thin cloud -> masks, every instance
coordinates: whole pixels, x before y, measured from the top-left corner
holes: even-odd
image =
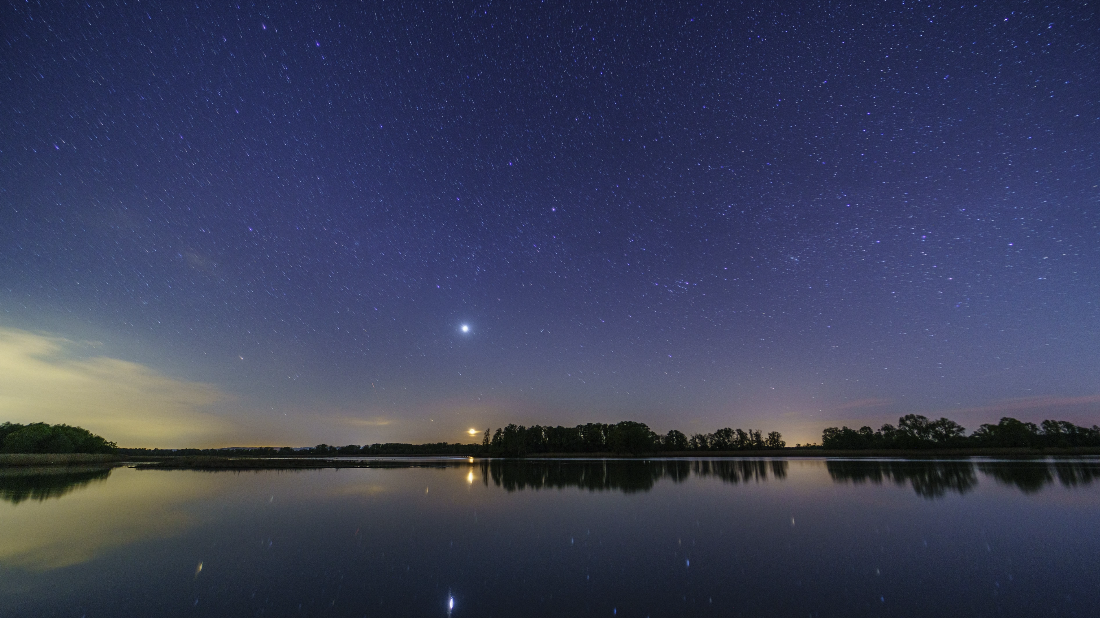
[[[887,399],[879,398],[868,398],[848,402],[835,406],[829,408],[828,412],[833,412],[857,410],[875,409],[890,405],[892,401]]]
[[[25,423],[32,422],[64,423],[81,426],[123,446],[174,446],[206,442],[229,433],[231,426],[226,420],[210,412],[210,407],[229,398],[214,385],[171,378],[141,364],[102,356],[84,356],[87,347],[59,337],[0,327],[0,420]]]
[[[1062,412],[1100,404],[1100,394],[1076,397],[1042,396],[1001,400],[990,405],[951,409],[942,414],[987,414],[1033,412],[1045,411],[1050,412],[1057,411]]]
[[[388,426],[396,422],[392,419],[383,417],[374,417],[370,418],[348,418],[340,420],[344,424],[354,426],[381,427]]]

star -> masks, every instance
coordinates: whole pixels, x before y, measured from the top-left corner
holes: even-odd
[[[881,18],[900,27],[865,33],[857,13],[790,15],[781,1],[762,9],[774,32],[766,37],[738,12],[712,14],[692,3],[678,3],[676,23],[653,30],[648,15],[597,2],[582,21],[615,24],[611,38],[581,41],[532,2],[495,6],[475,20],[445,3],[419,13],[405,44],[388,46],[371,13],[320,8],[305,31],[279,32],[292,3],[276,0],[270,9],[220,2],[172,31],[178,55],[163,52],[144,12],[110,12],[89,29],[59,2],[7,10],[3,26],[21,41],[0,65],[0,110],[18,110],[19,131],[0,131],[0,290],[0,357],[13,345],[35,363],[38,345],[61,352],[95,339],[149,370],[208,376],[221,402],[202,412],[231,415],[234,400],[256,417],[190,444],[251,443],[269,414],[332,399],[369,407],[386,403],[388,424],[361,438],[419,443],[455,438],[403,420],[480,409],[483,393],[517,404],[499,422],[553,426],[577,419],[577,409],[651,412],[653,428],[702,431],[760,420],[798,443],[818,441],[826,425],[896,423],[890,400],[938,418],[946,400],[975,411],[1043,391],[1056,400],[1093,397],[1100,358],[1095,352],[1096,289],[1081,282],[1100,280],[1100,209],[1094,208],[1095,144],[1100,143],[1095,48],[1083,25],[1093,14],[1083,3],[1053,3],[1005,18],[995,3],[981,3],[934,23],[906,7],[883,7]],[[278,430],[293,445],[327,442],[341,431],[319,411]],[[636,46],[668,48],[667,60],[610,73]],[[83,423],[52,394],[61,387],[36,389],[53,422]],[[150,436],[103,435],[126,444],[168,447],[193,438]],[[369,71],[350,73],[329,55],[376,58]],[[806,410],[806,418],[778,416],[771,426],[763,409]],[[942,57],[943,41],[965,42],[967,52]],[[972,429],[1000,416],[952,417]],[[118,83],[132,96],[95,99]],[[1093,424],[1089,402],[1070,419]],[[548,103],[541,75],[558,75]],[[497,18],[511,30],[483,37]],[[187,80],[149,80],[148,75],[189,75]],[[89,83],[88,74],[110,76],[111,84]],[[693,409],[690,428],[678,410]],[[158,173],[137,173],[155,160]]]

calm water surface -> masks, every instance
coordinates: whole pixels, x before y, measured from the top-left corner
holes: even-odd
[[[1031,462],[962,461],[702,460],[472,462],[465,460],[376,461],[373,468],[295,471],[211,472],[110,469],[0,471],[0,617],[19,616],[601,616],[1096,616],[1100,602],[1100,463],[1093,461]]]

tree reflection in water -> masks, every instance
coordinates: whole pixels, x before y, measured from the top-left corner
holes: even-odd
[[[979,469],[987,475],[992,477],[999,483],[1015,487],[1024,493],[1036,493],[1046,485],[1053,482],[1054,477],[1050,465],[1044,463],[1016,462],[979,463]]]
[[[942,497],[948,492],[963,494],[974,488],[978,484],[973,464],[969,462],[945,461],[877,461],[855,460],[826,460],[827,471],[835,482],[870,483],[880,484],[885,480],[901,485],[908,483],[918,495],[931,499]]]
[[[637,461],[586,461],[580,462],[564,461],[498,460],[486,461],[489,476],[497,486],[503,487],[507,491],[553,489],[563,489],[569,487],[577,487],[593,491],[619,490],[628,493],[648,491],[663,474],[663,465],[659,462]]]
[[[963,494],[977,486],[976,470],[1004,485],[1016,488],[1025,493],[1038,492],[1057,478],[1061,485],[1068,488],[1087,485],[1100,477],[1100,461],[983,461],[976,464],[968,461],[897,461],[827,460],[826,466],[834,482],[870,483],[881,484],[885,479],[901,485],[909,483],[917,494],[931,499],[941,497],[950,492]]]
[[[783,480],[787,477],[789,461],[779,459],[602,460],[498,460],[481,460],[482,479],[508,491],[577,488],[598,491],[646,492],[662,479],[680,483],[691,477],[716,478],[731,484]],[[935,500],[949,494],[965,494],[978,486],[978,471],[1000,483],[1013,487],[1025,493],[1034,493],[1057,480],[1066,488],[1087,485],[1100,478],[1100,461],[980,461],[890,460],[825,460],[826,469],[834,482],[909,485],[917,495]]]
[[[693,471],[697,476],[704,477],[713,476],[729,483],[756,482],[767,481],[769,469],[777,479],[784,479],[787,474],[788,461],[782,460],[765,460],[739,459],[737,460],[698,460],[693,462]]]
[[[1092,483],[1095,479],[1100,479],[1100,462],[1055,462],[1053,466],[1058,479],[1061,484],[1066,487],[1072,487],[1088,485]]]
[[[1069,488],[1088,485],[1100,476],[1100,461],[1056,461],[1052,463],[1044,462],[999,462],[979,463],[979,470],[992,477],[999,483],[1014,487],[1025,493],[1036,493],[1057,479],[1062,486]]]
[[[93,483],[107,480],[112,468],[97,467],[93,468],[82,467],[78,468],[67,467],[65,468],[28,468],[0,469],[0,499],[16,504],[30,499],[41,501],[53,498],[57,498]]]
[[[782,460],[765,460],[739,459],[735,460],[601,460],[589,461],[567,460],[490,460],[481,462],[482,479],[486,484],[491,477],[494,484],[510,491],[529,489],[560,489],[575,487],[592,491],[620,491],[628,493],[649,491],[662,478],[679,484],[693,475],[700,477],[714,477],[728,483],[757,482],[768,481],[769,474],[779,480],[787,476],[788,461]]]

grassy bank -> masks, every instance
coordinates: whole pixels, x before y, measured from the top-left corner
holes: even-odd
[[[133,464],[133,468],[142,469],[177,470],[256,470],[271,469],[280,470],[330,468],[370,468],[393,467],[405,468],[418,465],[433,467],[444,465],[442,461],[433,462],[431,456],[416,456],[400,457],[403,461],[396,461],[385,459],[350,459],[307,457],[287,458],[222,457],[216,456],[183,456],[154,459],[150,458]]]
[[[0,454],[0,467],[47,466],[63,466],[97,464],[104,464],[117,462],[121,459],[116,455],[98,454]]]
[[[588,453],[542,454],[524,458],[528,461],[551,459],[600,459],[604,458],[637,460],[730,458],[736,459],[778,458],[950,459],[978,457],[985,458],[1030,459],[1053,457],[1100,457],[1100,448],[1090,447],[1057,449],[1006,448],[892,450],[837,450],[794,448],[755,451],[705,452],[692,451],[630,456],[617,455],[610,453]],[[393,456],[377,459],[350,459],[315,457],[272,458],[204,456],[149,457],[133,464],[135,468],[170,470],[238,470],[399,467],[448,465],[444,461],[460,462],[464,458],[448,457],[444,460],[422,455]],[[472,457],[478,461],[484,458]]]
[[[407,468],[409,460],[426,460],[426,466],[433,457],[421,455],[390,455],[383,459],[348,459],[321,457],[273,457],[185,456],[135,457],[87,454],[0,454],[0,468],[60,466],[78,466],[129,463],[140,469],[188,469],[231,470],[345,468],[398,466]],[[856,458],[901,459],[988,458],[1030,459],[1052,457],[1100,457],[1100,448],[1094,447],[1060,448],[1004,448],[930,449],[910,450],[887,449],[879,450],[840,450],[813,448],[792,448],[751,451],[700,451],[666,452],[635,456],[625,456],[612,453],[546,453],[530,456],[528,460],[551,459],[645,459],[668,458],[678,459],[721,458],[747,459],[760,458]],[[387,464],[387,459],[406,460]]]

